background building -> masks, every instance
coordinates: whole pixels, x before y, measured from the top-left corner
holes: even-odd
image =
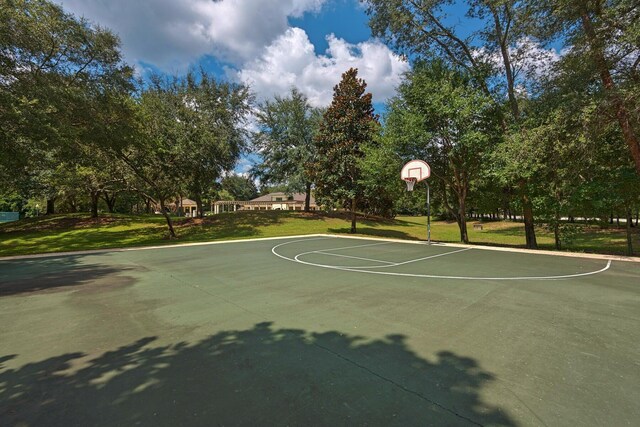
[[[242,210],[304,210],[306,194],[300,193],[287,194],[283,192],[276,192],[264,195],[248,201],[217,201],[212,204],[212,211],[216,214],[223,212]],[[311,196],[310,201],[310,210],[317,210],[318,208],[315,201],[315,197]]]

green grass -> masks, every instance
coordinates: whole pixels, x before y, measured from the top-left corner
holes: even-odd
[[[92,219],[86,214],[60,215],[23,220],[12,223],[0,224],[0,256],[125,247],[143,246],[205,241],[284,236],[320,233],[349,233],[350,223],[343,215],[312,213],[272,211],[253,212],[243,211],[199,219],[176,218],[175,223],[178,240],[168,240],[165,219],[157,215],[132,216],[128,215],[103,215],[97,219]],[[580,232],[564,249],[573,251],[624,254],[626,247],[625,229],[578,225]],[[426,219],[422,217],[399,217],[394,220],[366,219],[358,218],[358,234],[369,236],[387,237],[413,240],[426,239]],[[497,221],[483,223],[483,230],[474,230],[471,221],[468,227],[470,241],[477,244],[524,247],[524,226],[519,223]],[[460,236],[455,222],[433,221],[432,226],[432,240],[444,242],[458,242]],[[538,242],[541,249],[554,249],[553,234],[540,227],[537,231]],[[634,248],[640,248],[640,234],[637,227],[634,231]]]

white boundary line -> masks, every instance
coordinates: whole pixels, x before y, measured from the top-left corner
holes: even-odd
[[[125,248],[112,248],[78,251],[54,252],[28,255],[0,256],[0,262],[9,260],[32,259],[76,255],[87,255],[114,252],[119,252],[187,247],[250,242],[302,238],[332,238],[355,239],[390,242],[398,242],[408,244],[416,244],[423,245],[427,242],[398,239],[361,236],[351,236],[322,233],[311,234],[247,239],[225,240],[175,244],[167,245],[145,246]],[[468,248],[497,251],[568,257],[596,259],[635,262],[640,263],[640,257],[630,257],[611,255],[541,250],[536,250],[490,246],[470,245],[451,243],[432,243],[438,246]]]
[[[400,273],[367,270],[363,270],[350,267],[344,267],[313,263],[297,259],[303,255],[313,253],[318,251],[312,251],[299,254],[292,258],[287,257],[278,253],[276,249],[282,246],[306,241],[308,239],[301,239],[282,243],[274,246],[271,251],[274,255],[286,260],[312,266],[337,270],[362,273],[386,275],[408,277],[442,279],[469,280],[492,280],[496,281],[519,280],[554,280],[572,278],[593,275],[606,271],[610,268],[612,260],[608,260],[606,266],[598,270],[589,272],[565,275],[545,276],[527,276],[505,277],[489,277],[467,276],[432,275],[424,274]],[[367,268],[382,268],[388,266],[382,266],[378,267],[372,266]],[[446,254],[456,253],[462,251],[453,251]],[[325,249],[328,251],[333,249]]]
[[[331,256],[343,258],[355,259],[375,262],[383,264],[389,264],[389,266],[395,266],[396,264],[392,262],[386,261],[367,258],[352,256],[343,255],[330,253],[322,251],[314,251],[308,253],[314,253]],[[375,268],[373,267],[357,267],[360,268]],[[297,256],[301,256],[306,254],[301,254]],[[378,267],[383,267],[381,266],[375,266]]]
[[[325,249],[314,251],[312,252],[318,252],[331,251],[348,249],[364,247],[377,246],[389,244],[393,243],[395,242],[378,242],[380,243],[367,244],[351,246],[342,247]]]
[[[580,258],[597,259],[619,261],[636,262],[640,263],[640,257],[634,257],[614,255],[574,252],[555,251],[538,249],[512,248],[508,247],[490,246],[456,243],[432,242],[433,246],[468,248],[491,251],[508,252],[567,257]],[[401,243],[421,245],[427,245],[426,241],[409,240],[388,238],[375,237],[325,234],[327,236],[348,239],[361,239],[365,240],[397,242]]]
[[[328,251],[333,251],[365,247],[376,246],[394,243],[395,242],[383,242],[379,243],[351,246],[332,248],[330,248],[319,250],[306,252],[298,255],[299,256],[314,253],[318,253],[333,256],[340,257],[357,259],[376,262],[381,263],[385,263],[394,264],[390,262],[378,260],[351,256],[341,255],[340,254],[328,253]],[[305,241],[309,239],[303,239],[302,240],[298,240],[295,242]],[[288,241],[284,243],[289,243]]]
[[[327,238],[338,237],[327,234],[309,234],[307,235],[300,235],[260,238],[228,240],[186,243],[179,244],[165,245],[145,246],[126,248],[111,248],[77,251],[55,252],[37,254],[0,257],[0,262],[8,260],[33,259],[50,257],[54,257],[76,255],[89,255],[113,252],[123,252],[162,249],[215,245],[262,241],[277,240],[297,238],[303,238],[307,237],[311,238],[306,240],[316,240],[319,238]]]
[[[470,250],[473,248],[466,248],[462,249],[415,259],[402,262],[392,262],[380,260],[350,256],[328,253],[324,251],[352,248],[347,246],[346,248],[326,249],[327,250],[305,252],[295,256],[293,260],[300,261],[299,257],[310,254],[317,253],[339,257],[351,258],[388,264],[382,266],[378,265],[372,266],[344,266],[345,268],[354,269],[388,268],[434,258]],[[362,246],[354,246],[358,248]]]

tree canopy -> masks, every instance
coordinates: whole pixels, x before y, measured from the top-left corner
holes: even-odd
[[[171,239],[177,236],[170,213],[185,198],[195,199],[200,217],[212,200],[224,199],[248,200],[257,196],[256,181],[262,188],[307,193],[307,210],[312,193],[324,210],[342,209],[350,213],[352,233],[359,213],[391,217],[399,213],[424,214],[422,191],[408,197],[397,175],[403,163],[416,157],[431,164],[435,214],[458,223],[461,242],[469,241],[466,224],[469,217],[499,216],[524,222],[526,247],[537,248],[536,225],[552,229],[558,249],[575,237],[575,218],[600,224],[626,217],[628,253],[633,253],[631,235],[632,217],[640,214],[640,42],[640,7],[635,1],[477,0],[465,3],[467,16],[477,24],[469,30],[447,19],[448,0],[367,0],[370,30],[411,63],[379,121],[365,82],[354,68],[345,71],[334,87],[332,102],[326,109],[312,107],[300,88],[255,104],[250,88],[212,75],[200,69],[176,75],[137,76],[122,59],[119,38],[109,30],[72,15],[51,0],[0,0],[0,172],[0,205],[26,214],[87,211],[95,218],[103,211],[164,214]],[[254,165],[250,178],[236,174],[237,162],[248,152]]]
[[[276,96],[273,101],[266,101],[261,105],[257,114],[257,121],[260,129],[254,136],[255,147],[262,157],[262,161],[256,165],[252,172],[256,176],[265,184],[284,184],[287,192],[306,192],[305,211],[309,210],[311,191],[313,182],[311,167],[317,156],[317,151],[314,140],[322,115],[322,110],[311,107],[306,97],[297,89],[293,88],[287,97]]]
[[[377,128],[377,118],[373,110],[371,93],[366,93],[366,83],[357,76],[357,69],[351,68],[342,75],[342,79],[334,88],[333,100],[324,114],[316,139],[318,154],[314,167],[316,186],[316,198],[330,205],[336,204],[350,209],[352,218],[351,232],[356,233],[356,210],[363,199],[363,187],[361,183],[361,170],[359,161],[364,155],[364,145],[373,141]]]

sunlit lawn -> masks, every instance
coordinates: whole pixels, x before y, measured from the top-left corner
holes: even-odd
[[[171,244],[190,242],[284,236],[321,233],[349,233],[350,223],[343,215],[306,214],[299,212],[266,211],[260,212],[245,211],[208,217],[203,220],[196,219],[174,218],[178,240],[167,240],[167,229],[164,217],[157,215],[103,215],[97,220],[92,220],[86,214],[58,215],[25,220],[0,225],[0,256],[94,249]],[[394,220],[358,219],[358,234],[363,235],[417,240],[426,238],[426,217],[399,217]],[[579,226],[583,229],[570,244],[563,248],[567,250],[624,254],[626,247],[625,229],[604,229],[594,226]],[[519,223],[498,221],[483,223],[483,230],[475,230],[470,220],[468,230],[471,243],[521,247],[524,243],[524,226]],[[459,242],[459,232],[456,222],[432,221],[431,240],[445,242]],[[538,242],[541,248],[554,249],[553,234],[541,227],[537,229]],[[640,249],[640,238],[638,230],[634,229],[634,246]]]
[[[626,229],[612,226],[605,228],[595,225],[574,224],[580,231],[571,241],[563,244],[563,250],[582,252],[606,253],[623,255],[626,251]],[[510,221],[491,221],[482,223],[482,230],[473,229],[473,221],[468,221],[468,232],[471,243],[503,246],[524,247],[524,224]],[[432,239],[445,242],[459,242],[459,231],[456,222],[447,223],[441,222],[432,223]],[[545,227],[536,227],[536,237],[540,249],[555,250],[555,243],[553,233]],[[420,217],[397,217],[398,220],[412,223],[419,238],[426,238],[426,218]],[[633,230],[633,243],[636,256],[640,251],[640,229],[636,226]]]

